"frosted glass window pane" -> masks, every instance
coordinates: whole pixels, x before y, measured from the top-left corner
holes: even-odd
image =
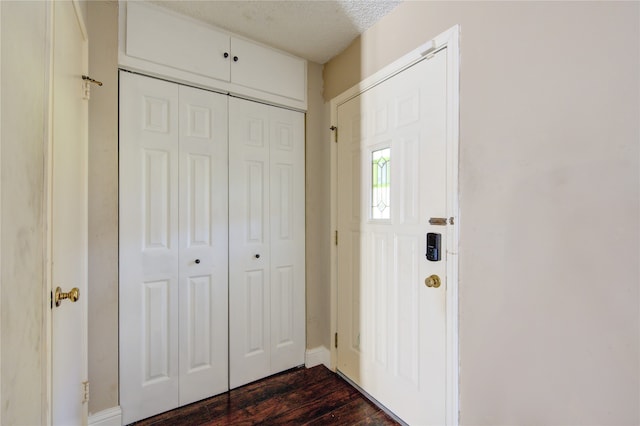
[[[385,148],[372,152],[372,186],[371,190],[372,210],[372,219],[390,219],[390,156],[390,148]]]

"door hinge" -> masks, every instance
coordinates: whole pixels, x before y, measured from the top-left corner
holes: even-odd
[[[338,243],[338,230],[335,230],[335,244],[337,247]]]
[[[82,391],[83,397],[82,402],[83,404],[88,402],[90,397],[89,393],[90,391],[89,385],[89,381],[83,381],[82,384]]]
[[[90,100],[90,84],[92,83],[102,87],[103,83],[92,78],[86,75],[82,75],[83,84],[82,89],[82,96],[84,100]]]
[[[83,81],[82,84],[82,99],[85,100],[90,100],[91,91],[90,82],[88,81]]]
[[[332,125],[330,128],[330,130],[334,132],[334,142],[337,143],[338,141],[338,129],[337,127]]]
[[[336,332],[334,336],[334,342],[335,348],[338,348],[338,333]]]

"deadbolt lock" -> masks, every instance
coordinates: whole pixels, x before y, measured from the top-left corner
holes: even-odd
[[[54,296],[54,302],[56,307],[59,307],[64,299],[68,299],[72,302],[76,302],[79,298],[79,289],[75,286],[70,292],[62,292],[61,287],[58,286],[55,291]]]
[[[441,280],[440,280],[439,276],[434,274],[425,279],[425,284],[427,287],[434,288],[439,288],[441,284]]]

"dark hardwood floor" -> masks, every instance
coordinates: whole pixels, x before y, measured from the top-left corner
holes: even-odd
[[[396,425],[398,424],[341,378],[321,365],[310,369],[302,368],[294,369],[250,384],[223,394],[204,400],[134,423],[136,426],[187,425],[321,425]]]

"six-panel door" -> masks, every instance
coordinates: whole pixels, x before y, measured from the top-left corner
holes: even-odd
[[[227,390],[227,284],[228,280],[227,195],[227,100],[225,96],[121,71],[120,81],[120,375],[123,422],[129,423]]]

